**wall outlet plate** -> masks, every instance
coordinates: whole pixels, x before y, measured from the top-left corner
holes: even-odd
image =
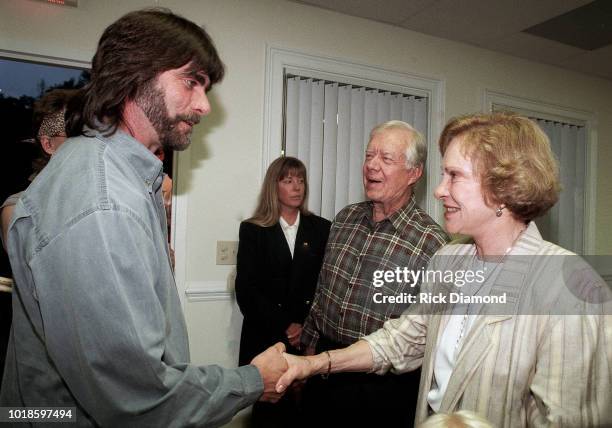
[[[238,241],[217,241],[216,256],[216,265],[236,265],[237,261]]]

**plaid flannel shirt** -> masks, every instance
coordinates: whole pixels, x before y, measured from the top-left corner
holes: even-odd
[[[303,347],[315,347],[320,335],[333,342],[348,345],[380,328],[387,319],[399,317],[410,304],[406,303],[376,303],[381,295],[396,296],[402,293],[418,293],[418,284],[411,284],[403,280],[384,283],[381,287],[374,287],[373,282],[375,271],[414,270],[425,269],[432,255],[448,241],[448,236],[437,223],[416,205],[413,197],[407,205],[379,223],[373,222],[373,203],[369,201],[347,206],[336,217],[332,225],[315,296],[310,312],[304,324],[301,340]],[[375,299],[375,293],[381,293]]]

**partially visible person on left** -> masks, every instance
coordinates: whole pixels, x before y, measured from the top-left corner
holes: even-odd
[[[34,103],[33,114],[33,128],[35,132],[35,139],[40,148],[40,156],[32,162],[33,175],[28,179],[31,181],[45,166],[50,158],[65,141],[67,137],[66,132],[65,116],[67,105],[76,92],[76,90],[56,89],[48,92]],[[9,196],[0,206],[0,240],[4,248],[0,249],[2,260],[0,272],[0,385],[3,377],[5,359],[12,322],[12,288],[13,282],[12,273],[9,266],[6,241],[9,225],[12,218],[15,205],[23,192],[23,190]]]
[[[65,117],[67,107],[71,99],[75,94],[77,90],[58,89],[50,91],[34,103],[33,121],[36,132],[35,140],[39,144],[41,151],[41,155],[33,161],[33,169],[34,173],[30,180],[32,180],[46,165],[51,157],[66,140],[67,136]],[[22,192],[19,192],[8,197],[0,207],[2,236],[2,243],[5,249],[8,229],[15,205]]]

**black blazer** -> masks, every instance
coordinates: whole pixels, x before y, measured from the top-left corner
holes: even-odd
[[[239,365],[247,364],[257,355],[275,343],[282,340],[292,352],[298,351],[288,345],[285,331],[292,322],[303,323],[309,311],[316,287],[331,223],[327,219],[314,215],[300,215],[300,222],[297,233],[293,258],[281,227],[279,223],[269,227],[263,227],[244,221],[240,226],[235,287],[238,304],[244,317],[241,335]]]

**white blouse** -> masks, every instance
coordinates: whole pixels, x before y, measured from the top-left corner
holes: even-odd
[[[427,396],[427,400],[430,406],[435,412],[439,411],[441,404],[462,345],[475,321],[481,305],[464,305],[454,306],[447,324],[439,340],[435,356],[432,386]],[[503,263],[484,262],[479,260],[475,257],[472,263],[466,270],[476,271],[484,268],[485,280],[482,284],[474,284],[470,287],[464,287],[461,292],[467,295],[488,295]]]
[[[287,221],[281,216],[279,220],[282,229],[288,244],[291,253],[292,259],[294,255],[295,242],[300,221],[300,214],[299,210],[296,219],[293,225],[289,225]]]

